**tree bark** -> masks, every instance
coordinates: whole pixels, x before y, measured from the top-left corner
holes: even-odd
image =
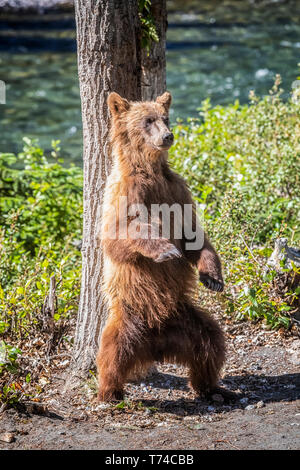
[[[75,12],[77,32],[78,70],[82,110],[83,130],[84,200],[82,258],[82,277],[80,301],[75,335],[71,373],[65,387],[76,386],[79,380],[84,377],[94,363],[102,329],[107,315],[106,306],[101,293],[102,275],[102,255],[96,239],[100,223],[102,197],[105,184],[111,165],[111,158],[109,144],[109,114],[106,101],[109,93],[113,91],[130,100],[152,100],[164,92],[166,87],[165,58],[166,24],[166,0],[152,0],[152,12],[160,41],[152,44],[150,55],[141,50],[141,28],[138,13],[138,0],[75,0]]]
[[[102,267],[101,247],[97,246],[96,237],[100,222],[102,197],[106,178],[110,170],[111,162],[108,137],[109,129],[109,117],[106,101],[109,93],[115,91],[130,100],[141,100],[141,92],[140,25],[138,15],[137,0],[75,0],[75,9],[77,32],[78,62],[78,70],[82,110],[83,130],[84,192],[83,236],[82,253],[82,284],[73,355],[73,377],[79,377],[85,374],[93,364],[101,333],[106,317],[106,307],[101,294]]]
[[[150,53],[147,53],[146,49],[142,49],[142,99],[145,101],[151,101],[156,99],[156,97],[162,94],[166,91],[166,54],[165,56],[166,44],[167,17],[166,0],[152,0],[151,5],[151,13],[154,20],[157,34],[159,38],[159,42],[152,42]]]

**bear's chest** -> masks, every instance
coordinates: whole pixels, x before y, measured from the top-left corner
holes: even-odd
[[[173,184],[165,178],[159,176],[156,178],[137,178],[131,181],[127,189],[128,203],[135,203],[144,204],[148,209],[154,204],[166,204],[171,205],[179,201]]]

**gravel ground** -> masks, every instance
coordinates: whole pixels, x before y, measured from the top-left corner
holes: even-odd
[[[41,398],[42,403],[29,403],[22,409],[9,409],[0,414],[0,449],[113,449],[117,450],[148,449],[228,449],[300,449],[300,338],[284,333],[264,330],[259,326],[243,323],[237,324],[221,318],[227,337],[228,350],[226,366],[222,376],[222,385],[243,395],[234,402],[226,405],[220,395],[214,395],[210,401],[200,400],[188,386],[187,369],[170,364],[158,365],[158,372],[138,383],[127,384],[125,401],[119,404],[99,404],[96,400],[96,386],[93,378],[74,393],[58,394],[64,379],[62,374],[53,376],[45,388]]]

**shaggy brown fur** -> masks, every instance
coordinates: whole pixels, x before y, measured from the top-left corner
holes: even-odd
[[[103,290],[108,302],[109,316],[102,335],[97,361],[99,380],[99,400],[122,400],[124,383],[135,369],[141,369],[156,361],[176,362],[189,367],[191,384],[197,393],[207,393],[215,388],[224,361],[225,353],[223,333],[214,319],[197,306],[197,277],[195,267],[199,272],[201,281],[209,288],[222,291],[223,285],[220,260],[206,236],[202,249],[190,251],[185,248],[187,240],[174,237],[176,221],[172,220],[172,229],[170,238],[147,239],[121,238],[121,220],[116,221],[112,207],[119,209],[120,196],[127,196],[127,205],[142,203],[150,210],[151,204],[193,204],[190,193],[183,179],[168,167],[168,148],[173,144],[173,136],[169,130],[168,117],[171,96],[167,91],[154,102],[129,102],[115,93],[110,94],[108,103],[112,116],[111,137],[114,165],[106,185],[103,206],[101,241],[104,253],[104,281]],[[143,228],[148,230],[157,222],[149,219]],[[115,224],[117,228],[117,235],[114,240],[110,235]],[[195,212],[193,212],[193,225],[197,224]],[[133,216],[125,220],[127,225]]]

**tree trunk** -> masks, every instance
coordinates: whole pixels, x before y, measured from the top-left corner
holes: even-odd
[[[108,140],[109,118],[106,101],[109,93],[115,91],[130,100],[141,100],[141,88],[140,25],[138,15],[137,0],[75,0],[75,10],[77,30],[78,69],[82,109],[83,129],[84,193],[84,208],[82,258],[82,282],[73,356],[73,378],[83,376],[93,364],[100,337],[101,330],[106,318],[106,308],[101,294],[102,264],[101,250],[96,241],[96,237],[99,226],[101,213],[101,202],[106,178],[110,170],[111,159]]]
[[[151,5],[151,13],[154,20],[157,34],[159,38],[159,42],[152,42],[150,53],[148,54],[146,49],[142,49],[142,99],[145,101],[149,101],[154,100],[160,95],[166,91],[166,55],[165,57],[166,43],[167,17],[166,0],[152,0]]]

